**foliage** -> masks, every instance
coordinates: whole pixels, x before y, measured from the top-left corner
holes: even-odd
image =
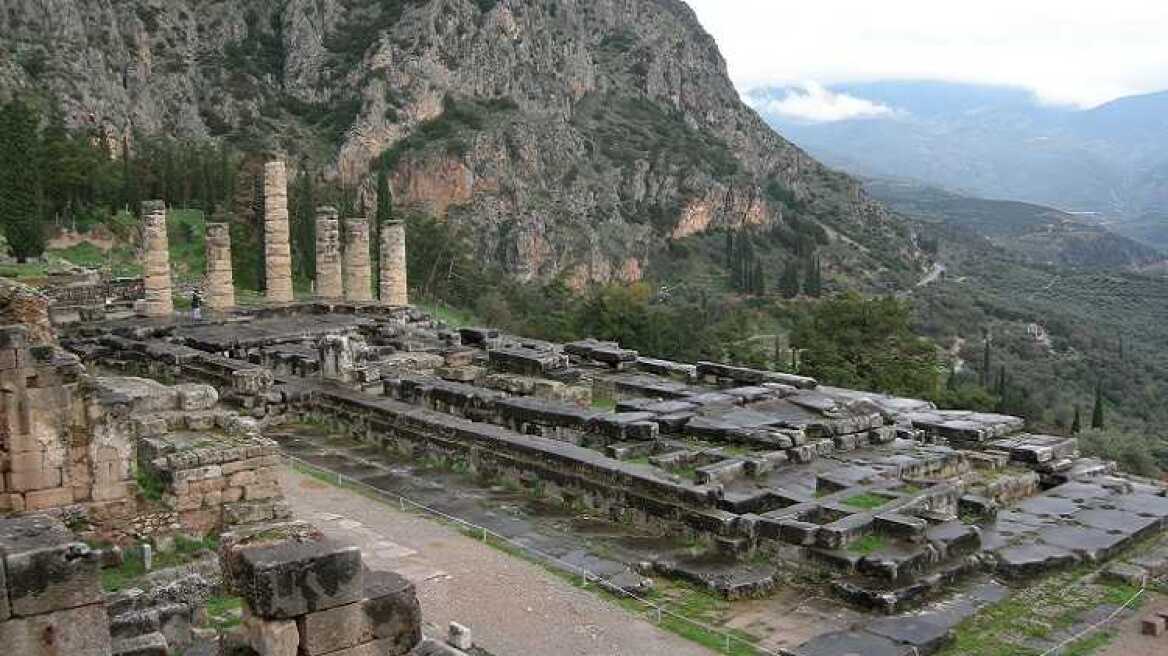
[[[1083,455],[1115,460],[1123,470],[1139,475],[1158,478],[1164,470],[1168,469],[1168,446],[1164,442],[1153,437],[1135,433],[1094,429],[1080,433],[1077,437],[1080,450]]]
[[[43,140],[39,131],[39,117],[35,109],[23,100],[15,99],[0,108],[0,224],[13,255],[22,263],[31,257],[37,257],[43,252],[45,243],[42,225],[41,209],[38,198],[42,188],[42,166]]]
[[[292,255],[294,279],[302,285],[315,278],[316,258],[315,222],[317,194],[314,184],[313,175],[306,159],[302,161],[299,173],[295,179],[289,199],[290,227],[290,244]]]
[[[810,306],[806,316],[801,318],[792,337],[793,344],[803,350],[799,372],[816,377],[825,383],[888,393],[927,397],[937,394],[940,380],[939,358],[934,346],[911,331],[911,307],[905,302],[891,298],[867,299],[855,293],[844,293]]]
[[[444,110],[442,114],[421,124],[409,135],[384,152],[373,165],[380,170],[393,171],[402,158],[412,152],[418,151],[436,144],[445,144],[448,152],[458,155],[464,154],[467,148],[465,137],[470,133],[481,131],[489,122],[517,109],[517,105],[507,97],[487,100],[461,100],[449,95],[444,100]]]

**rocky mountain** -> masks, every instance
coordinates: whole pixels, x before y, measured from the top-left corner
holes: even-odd
[[[1117,234],[1098,224],[1050,207],[1015,201],[993,200],[962,195],[913,181],[881,178],[865,179],[865,190],[894,210],[916,219],[944,223],[970,230],[1031,264],[1050,264],[1078,268],[1099,269],[1160,270],[1168,263],[1168,256],[1150,246]]]
[[[1017,200],[1088,213],[1117,232],[1160,248],[1168,246],[1168,92],[1126,97],[1089,109],[1043,104],[1027,91],[1010,88],[926,81],[885,81],[831,86],[831,92],[862,99],[884,111],[834,122],[812,122],[780,112],[767,112],[767,120],[795,142],[826,162],[858,175],[914,179],[974,196]],[[758,107],[773,107],[795,89],[769,89],[751,95]]]
[[[680,0],[127,0],[8,0],[0,18],[0,96],[26,90],[58,99],[70,123],[104,134],[114,150],[138,133],[226,139],[247,151],[275,151],[295,162],[306,156],[329,179],[358,187],[370,208],[374,191],[370,170],[389,166],[396,205],[445,217],[470,231],[477,257],[527,279],[563,276],[571,282],[638,279],[671,242],[725,228],[776,235],[809,229],[826,236],[825,269],[858,284],[906,282],[922,268],[923,257],[909,228],[868,197],[854,179],[828,169],[774,132],[738,98],[715,43]]]

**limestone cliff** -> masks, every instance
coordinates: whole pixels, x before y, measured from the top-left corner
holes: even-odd
[[[798,219],[824,226],[830,267],[856,281],[908,280],[923,260],[908,229],[863,194],[855,180],[828,170],[774,132],[737,97],[715,43],[680,0],[396,0],[8,0],[0,18],[0,97],[20,88],[46,91],[60,100],[71,123],[95,127],[115,145],[136,131],[229,139],[245,149],[271,149],[314,159],[334,178],[360,185],[367,200],[372,194],[370,166],[391,166],[395,201],[470,225],[480,257],[525,278],[564,275],[574,281],[637,278],[671,240],[716,229],[752,226],[773,230]]]

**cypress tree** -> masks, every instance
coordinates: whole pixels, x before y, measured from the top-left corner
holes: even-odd
[[[785,267],[779,282],[779,289],[784,298],[794,298],[800,294],[799,266],[796,261],[790,261]]]
[[[1071,430],[1071,435],[1076,435],[1080,433],[1082,429],[1081,414],[1080,408],[1077,404],[1074,408],[1074,415]]]
[[[987,331],[984,338],[984,346],[982,367],[981,374],[981,381],[982,387],[987,388],[989,387],[991,372],[991,342],[990,333]]]
[[[1096,430],[1102,430],[1105,426],[1105,422],[1103,400],[1101,384],[1097,384],[1095,391],[1095,397],[1092,418],[1092,428]]]
[[[13,256],[22,263],[31,257],[41,256],[45,245],[40,207],[41,180],[39,175],[40,141],[38,133],[39,119],[34,109],[21,100],[13,100],[0,109],[0,219]]]
[[[315,272],[315,216],[316,196],[311,172],[306,159],[301,162],[300,173],[296,181],[293,196],[293,206],[291,231],[293,258],[295,268],[294,277],[298,280],[305,281],[313,279]]]
[[[383,223],[393,220],[392,198],[388,181],[388,172],[384,166],[378,170],[376,181],[376,198],[375,219],[371,228],[370,242],[372,251],[371,256],[372,267],[374,272],[379,272],[381,255],[380,248],[380,236]],[[374,274],[375,297],[380,298],[380,275]]]

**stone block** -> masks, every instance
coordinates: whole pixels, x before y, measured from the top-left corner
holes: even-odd
[[[407,653],[420,639],[421,615],[413,584],[397,574],[389,572],[366,572],[365,599],[359,602],[303,616],[297,620],[301,638],[302,651],[309,656],[315,656],[377,640],[384,650],[376,653],[392,656]]]
[[[364,579],[360,550],[354,546],[342,544],[315,531],[302,529],[291,529],[290,537],[268,531],[256,533],[240,542],[229,544],[222,550],[225,574],[230,577],[233,586],[248,602],[255,616],[266,619],[287,619],[356,602],[362,598]]]
[[[470,629],[456,622],[450,622],[448,630],[448,642],[451,646],[464,651],[469,650],[473,648],[473,641],[472,634]]]
[[[169,647],[165,637],[159,631],[115,641],[112,646],[112,656],[169,656]]]
[[[71,533],[58,521],[43,515],[33,515],[4,520],[0,520],[0,552],[4,557],[5,574],[11,613],[16,616],[28,616],[97,603],[102,599],[98,576],[100,555],[84,544],[75,541]]]
[[[212,386],[200,384],[182,384],[174,387],[178,393],[178,409],[186,411],[192,411],[209,410],[215,407],[219,399],[217,390]]]
[[[297,656],[300,644],[298,631],[296,622],[292,620],[271,620],[260,618],[250,614],[245,610],[243,625],[248,643],[259,656]]]
[[[1156,637],[1163,635],[1168,627],[1168,622],[1163,616],[1157,615],[1151,615],[1144,617],[1141,621],[1141,634]]]
[[[7,653],[22,656],[109,656],[111,649],[108,617],[104,608],[100,603],[86,606],[45,613],[26,618],[14,618],[0,624],[0,644]]]

